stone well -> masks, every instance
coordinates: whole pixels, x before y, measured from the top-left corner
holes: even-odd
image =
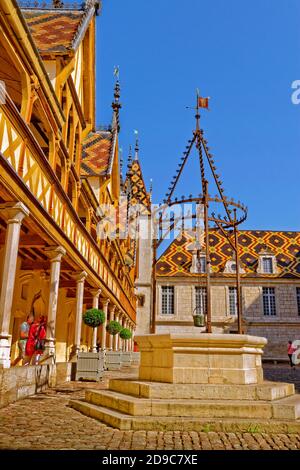
[[[263,381],[261,358],[267,339],[254,336],[231,334],[210,334],[202,333],[197,335],[171,334],[144,335],[136,337],[140,352],[140,363],[138,379],[111,379],[107,390],[86,390],[85,400],[70,400],[70,406],[86,415],[97,419],[111,426],[124,430],[176,430],[181,431],[204,430],[207,425],[212,430],[228,431],[232,430],[246,432],[254,427],[262,432],[300,432],[300,396],[295,394],[294,384]]]
[[[263,373],[261,363],[261,357],[263,353],[263,348],[267,342],[265,338],[247,335],[229,334],[212,334],[202,333],[201,335],[171,334],[145,335],[136,337],[140,352],[140,358],[139,380],[170,383],[193,384],[255,384],[263,381]]]

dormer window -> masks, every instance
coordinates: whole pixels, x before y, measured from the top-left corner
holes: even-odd
[[[234,256],[232,259],[227,260],[224,269],[224,273],[229,274],[235,274],[237,270],[237,266],[236,261]],[[245,272],[240,262],[239,264],[239,270],[240,274],[244,274]]]
[[[206,256],[201,255],[198,259],[197,262],[197,266],[199,274],[200,273],[205,273],[206,271]]]
[[[265,248],[259,253],[258,265],[257,272],[260,274],[276,274],[277,270],[277,262],[275,254],[267,247],[263,247]]]
[[[205,252],[198,241],[197,241],[191,245],[188,249],[192,254],[192,264],[190,270],[191,273],[195,274],[206,273],[207,265]]]
[[[266,274],[272,274],[273,272],[273,262],[272,257],[266,257],[266,256],[262,258],[262,264],[263,272]]]

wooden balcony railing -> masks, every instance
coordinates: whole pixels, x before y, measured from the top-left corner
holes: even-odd
[[[130,292],[126,292],[104,257],[95,241],[85,228],[71,204],[58,179],[42,150],[31,131],[22,118],[9,96],[7,94],[5,104],[0,106],[0,152],[19,176],[22,165],[22,180],[39,203],[52,218],[56,224],[64,233],[89,266],[107,286],[132,318],[134,317],[134,297]]]

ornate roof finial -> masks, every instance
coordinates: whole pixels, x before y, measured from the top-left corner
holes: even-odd
[[[119,148],[119,154],[120,170],[120,175],[121,187],[123,184],[123,150],[120,146]]]
[[[62,8],[64,5],[62,1],[60,0],[52,0],[53,6],[55,8]]]
[[[150,178],[150,184],[149,193],[149,197],[150,203],[152,202],[152,198],[153,186],[153,180],[154,179]]]
[[[119,101],[120,97],[120,92],[119,73],[119,66],[115,66],[114,69],[114,76],[116,77],[116,81],[114,89],[114,100],[112,104],[112,106],[114,113],[115,120],[118,133],[120,130],[119,115],[119,111],[122,106]]]
[[[129,149],[129,150],[127,162],[127,174],[129,173],[132,161],[132,147],[130,144]]]
[[[138,160],[139,145],[138,136],[138,130],[134,130],[134,134],[136,135],[135,152],[135,156],[134,160]]]

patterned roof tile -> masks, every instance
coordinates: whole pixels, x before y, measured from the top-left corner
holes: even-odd
[[[130,169],[129,174],[126,180],[125,185],[125,191],[130,185],[131,193],[131,205],[137,205],[139,204],[145,207],[148,211],[150,208],[151,201],[146,189],[139,160],[133,160]]]
[[[40,53],[59,52],[66,52],[72,48],[72,43],[79,28],[84,15],[84,11],[49,11],[27,10],[22,11],[34,41]]]
[[[94,133],[90,133],[83,143],[82,151],[81,172],[81,176],[102,176],[106,174],[109,168],[110,161],[111,157],[112,143],[112,132],[96,132]]]
[[[276,257],[277,262],[278,272],[275,276],[281,278],[296,278],[300,279],[300,232],[246,231],[239,231],[240,256],[245,274],[242,275],[248,277],[255,276],[274,277],[274,274],[257,274],[258,258],[262,249],[268,249],[272,251]],[[156,266],[157,276],[194,276],[190,271],[192,260],[192,255],[188,248],[195,239],[195,233],[186,231],[180,238],[175,239],[159,259]],[[232,250],[227,240],[221,232],[216,229],[212,229],[210,239],[212,272],[221,275],[228,276],[223,272],[226,262],[232,258]],[[204,238],[202,241],[204,247]]]

